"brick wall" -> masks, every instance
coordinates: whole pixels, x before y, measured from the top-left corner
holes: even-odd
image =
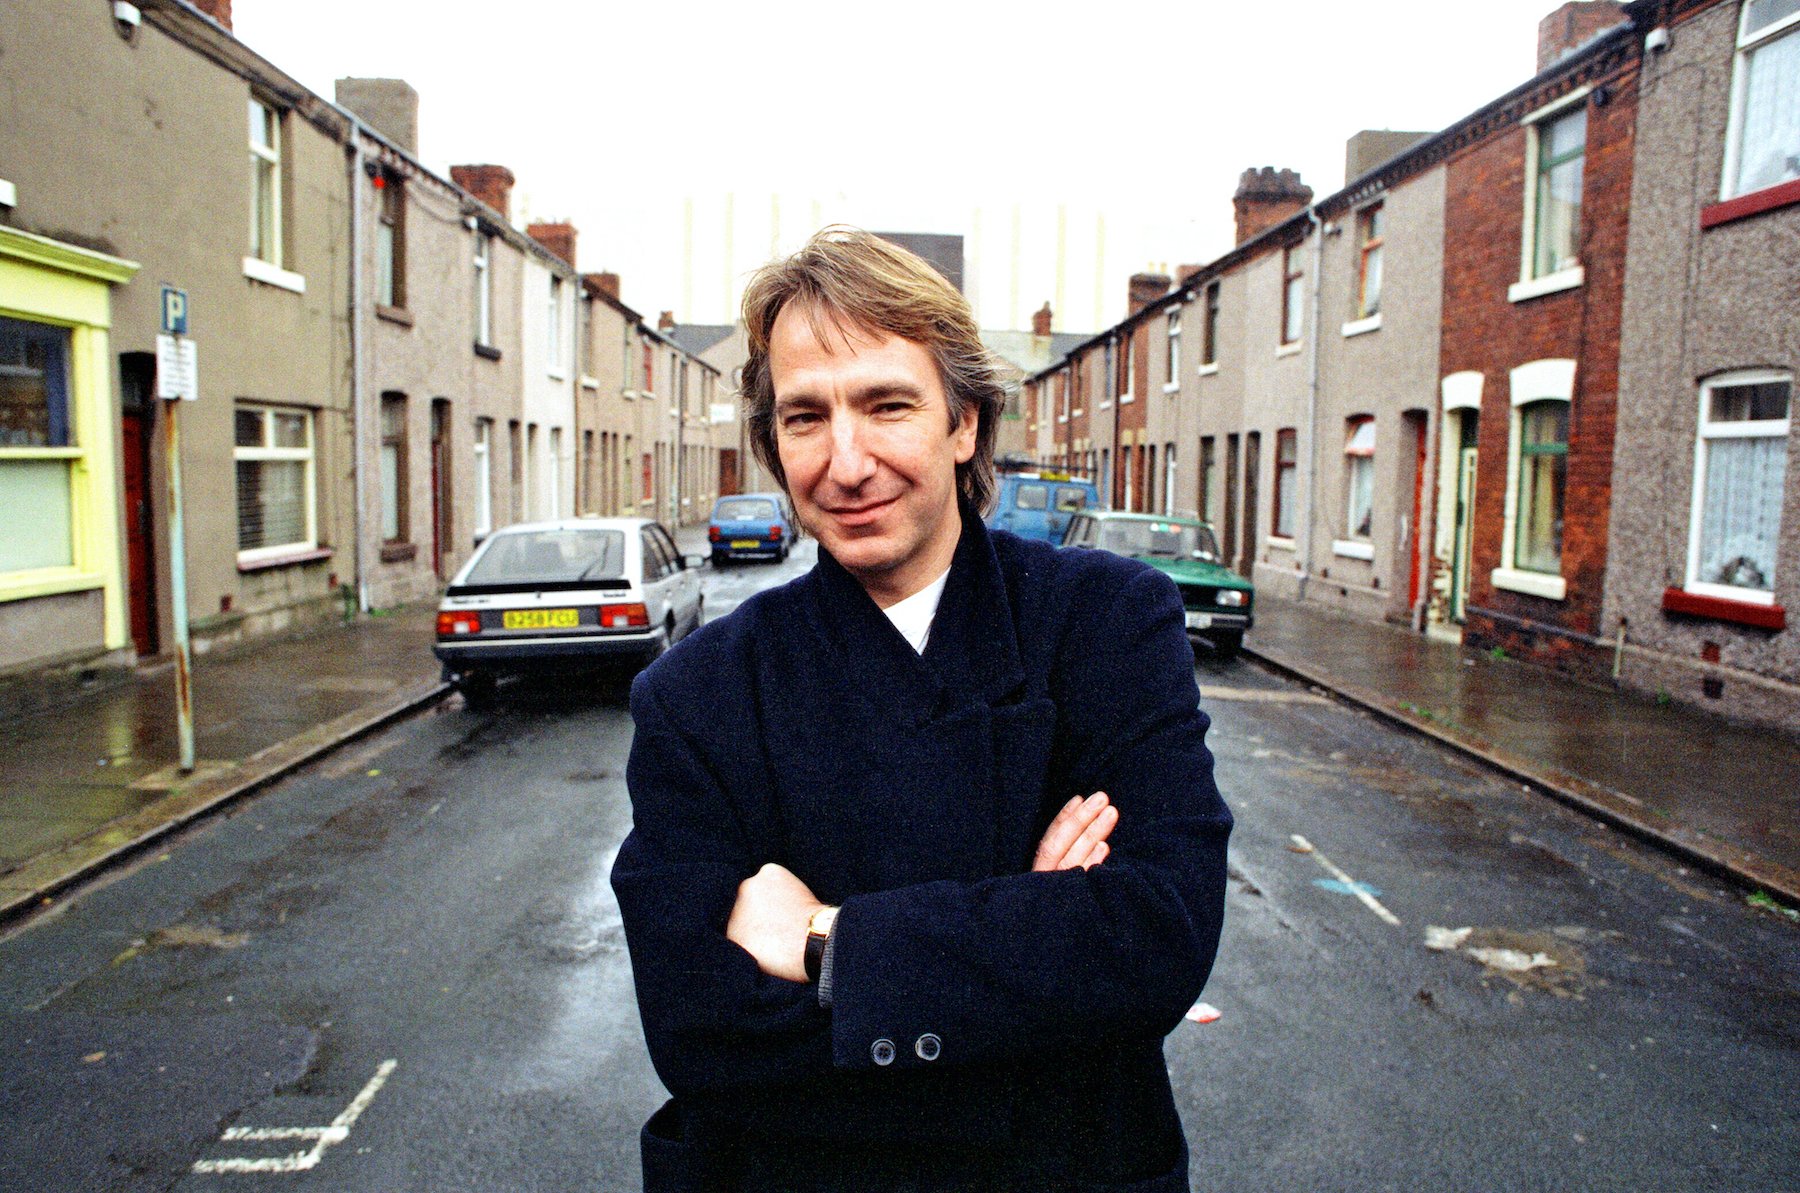
[[[1448,162],[1440,376],[1471,369],[1484,374],[1466,642],[1478,647],[1503,646],[1510,652],[1579,672],[1599,666],[1588,643],[1599,635],[1611,496],[1624,254],[1630,196],[1636,93],[1635,59],[1602,81],[1589,98],[1580,254],[1586,280],[1581,287],[1515,303],[1508,301],[1508,286],[1519,281],[1527,130],[1519,124],[1505,126]],[[1489,573],[1501,564],[1511,415],[1509,370],[1531,360],[1568,357],[1576,361],[1575,389],[1571,405],[1561,571],[1568,587],[1561,602],[1494,587]]]

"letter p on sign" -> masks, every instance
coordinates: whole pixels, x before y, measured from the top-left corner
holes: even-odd
[[[164,333],[174,335],[186,335],[188,331],[188,307],[186,291],[163,284],[161,288],[161,297],[162,329]]]

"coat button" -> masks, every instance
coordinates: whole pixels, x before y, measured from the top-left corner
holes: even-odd
[[[917,1038],[915,1045],[915,1052],[920,1059],[928,1062],[936,1060],[941,1052],[941,1039],[933,1033],[926,1033]]]
[[[892,1064],[896,1056],[896,1049],[894,1044],[889,1038],[878,1038],[871,1047],[871,1054],[873,1062],[878,1066],[887,1066]]]

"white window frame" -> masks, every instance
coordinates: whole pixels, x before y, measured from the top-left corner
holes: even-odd
[[[1517,507],[1522,457],[1522,407],[1548,400],[1572,403],[1576,361],[1565,358],[1547,358],[1529,362],[1511,370],[1508,455],[1506,472],[1507,484],[1504,509],[1501,566],[1492,570],[1490,578],[1495,587],[1558,601],[1567,600],[1567,586],[1565,577],[1520,569],[1516,566]]]
[[[1369,555],[1359,551],[1337,552],[1361,558],[1372,558],[1372,545],[1374,535],[1373,518],[1376,485],[1375,464],[1378,441],[1377,419],[1372,415],[1362,415],[1349,420],[1349,432],[1345,440],[1345,502],[1344,543],[1371,545]],[[1359,468],[1367,468],[1369,475],[1369,510],[1370,530],[1366,535],[1358,531],[1354,497],[1356,486],[1355,478]],[[1357,440],[1364,427],[1368,427],[1367,446],[1358,446]]]
[[[233,403],[233,490],[235,502],[237,463],[259,461],[304,462],[304,487],[305,537],[303,541],[237,551],[236,557],[240,565],[301,554],[318,549],[317,506],[316,411],[308,408],[258,402],[241,401]],[[300,415],[306,429],[307,443],[304,448],[284,448],[272,446],[273,414]],[[235,445],[235,417],[240,412],[255,412],[261,415],[263,445],[252,447]]]
[[[1793,375],[1783,370],[1751,368],[1708,377],[1699,386],[1695,447],[1695,461],[1687,557],[1683,588],[1690,593],[1749,603],[1771,605],[1775,604],[1775,593],[1698,580],[1700,546],[1706,478],[1707,446],[1710,441],[1731,438],[1786,438],[1791,428],[1793,395]],[[1724,387],[1785,381],[1790,386],[1789,417],[1778,420],[1763,420],[1709,424],[1710,399],[1714,389]]]
[[[475,233],[475,248],[473,258],[475,277],[475,342],[482,346],[492,346],[493,337],[492,316],[492,251],[494,237],[484,228],[478,227]]]
[[[546,505],[548,518],[555,519],[561,517],[561,503],[563,428],[556,425],[548,430],[546,489],[547,500]]]
[[[563,358],[563,346],[562,321],[564,284],[561,276],[553,271],[549,276],[547,301],[548,305],[549,324],[547,338],[547,369],[551,378],[562,381],[567,375]]]
[[[1508,290],[1508,301],[1518,302],[1583,285],[1585,279],[1584,267],[1578,262],[1543,275],[1535,275],[1538,168],[1542,126],[1570,112],[1576,107],[1585,104],[1593,85],[1584,85],[1522,117],[1526,139],[1523,181],[1524,203],[1523,207],[1519,281]],[[1584,133],[1583,150],[1583,169],[1589,150],[1588,139]],[[1587,198],[1584,187],[1584,207]]]
[[[1135,401],[1135,389],[1138,378],[1137,373],[1134,347],[1135,343],[1135,330],[1125,334],[1120,342],[1124,357],[1124,383],[1123,388],[1117,399],[1120,405],[1129,404]]]
[[[252,170],[252,184],[250,200],[250,251],[246,257],[280,268],[283,263],[284,239],[282,197],[281,139],[284,127],[283,114],[279,108],[252,95],[248,99],[248,119],[264,122],[270,145],[259,145],[253,136],[247,141]],[[266,198],[269,233],[269,242],[258,251],[263,211],[259,198]],[[257,181],[266,166],[268,181],[267,195],[263,197]]]
[[[492,444],[494,420],[490,418],[476,418],[474,430],[473,449],[476,493],[474,534],[485,535],[493,530],[492,481]]]
[[[1787,36],[1800,36],[1800,10],[1754,29],[1750,27],[1751,12],[1756,0],[1744,0],[1740,13],[1737,48],[1733,63],[1733,73],[1723,168],[1720,183],[1720,200],[1726,200],[1767,188],[1760,187],[1749,190],[1735,189],[1734,184],[1741,163],[1745,92],[1748,85],[1749,61],[1756,52]]]
[[[1182,314],[1179,305],[1170,309],[1166,316],[1166,357],[1167,369],[1163,391],[1167,394],[1178,392],[1180,388]]]

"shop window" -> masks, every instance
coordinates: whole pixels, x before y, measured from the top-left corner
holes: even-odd
[[[1747,0],[1741,11],[1721,197],[1726,199],[1800,178],[1800,56],[1800,0]]]
[[[1375,467],[1376,424],[1373,416],[1359,416],[1349,420],[1345,449],[1346,467],[1346,529],[1351,540],[1366,541],[1371,540]]]
[[[1710,379],[1701,386],[1694,489],[1686,588],[1692,592],[1760,603],[1772,603],[1785,480],[1792,380],[1788,374],[1760,370],[1732,373]]]
[[[315,507],[314,414],[305,410],[241,403],[234,408],[234,450],[239,560],[245,562],[308,550],[317,546]]]
[[[1278,537],[1290,539],[1295,538],[1295,518],[1297,506],[1296,486],[1297,482],[1297,431],[1291,428],[1277,430],[1275,461],[1275,476],[1272,533]]]
[[[71,472],[82,456],[72,433],[70,402],[71,333],[68,328],[0,317],[0,509],[9,513],[0,517],[0,574],[74,566],[74,507]]]

